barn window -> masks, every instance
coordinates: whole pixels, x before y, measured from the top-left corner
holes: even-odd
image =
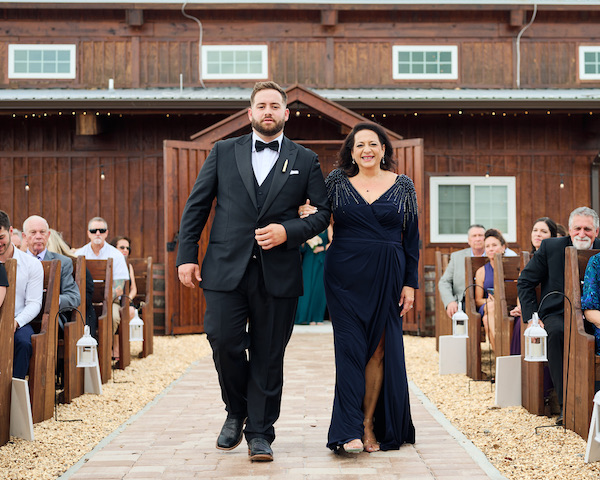
[[[600,46],[581,46],[579,49],[579,77],[583,80],[596,80],[600,79]]]
[[[11,44],[8,51],[9,63],[8,74],[9,78],[22,79],[74,79],[76,76],[76,61],[75,57],[76,49],[76,45],[63,45]]]
[[[430,242],[435,243],[465,243],[468,226],[474,224],[480,224],[486,228],[495,228],[501,231],[508,242],[516,242],[516,182],[515,177],[430,177]]]
[[[393,56],[393,79],[458,79],[457,56],[457,46],[401,46],[395,45],[392,50]]]
[[[268,78],[268,50],[266,45],[208,45],[202,47],[202,77],[205,79],[263,79]]]

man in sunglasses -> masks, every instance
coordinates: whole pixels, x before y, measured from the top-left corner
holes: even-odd
[[[110,244],[106,242],[108,235],[108,224],[102,217],[94,217],[88,223],[88,236],[90,242],[76,251],[75,256],[83,255],[86,259],[105,260],[109,258],[113,258],[113,298],[119,297],[123,294],[125,281],[129,280],[129,273],[125,258],[121,252]],[[113,334],[115,333],[120,322],[119,304],[113,303]]]

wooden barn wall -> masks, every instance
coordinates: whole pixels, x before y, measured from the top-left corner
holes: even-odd
[[[537,114],[494,112],[483,113],[458,115],[394,114],[381,118],[383,124],[409,138],[417,137],[424,138],[425,162],[425,201],[427,205],[425,222],[429,223],[429,180],[431,176],[483,176],[487,171],[492,176],[516,176],[517,242],[510,245],[516,250],[530,249],[530,233],[534,220],[545,215],[566,226],[570,211],[579,206],[591,206],[591,166],[600,149],[600,115]],[[464,245],[430,243],[429,228],[426,228],[425,249],[425,265],[434,265],[434,251],[450,252],[466,246],[466,235]],[[560,188],[561,178],[565,188]]]
[[[132,256],[153,256],[159,264],[164,261],[163,228],[163,139],[189,140],[190,135],[222,119],[224,115],[125,116],[113,118],[105,124],[105,132],[99,136],[85,137],[74,135],[74,118],[55,115],[44,119],[0,116],[0,209],[6,210],[17,228],[28,215],[40,214],[49,220],[51,226],[62,232],[72,246],[87,244],[86,223],[92,216],[101,215],[109,221],[110,235],[125,234],[132,238]],[[380,112],[374,118],[406,138],[423,138],[425,155],[425,198],[419,200],[425,203],[425,265],[434,265],[434,250],[451,251],[461,245],[431,244],[429,237],[429,178],[434,175],[495,175],[516,175],[518,221],[516,249],[528,248],[530,229],[535,218],[546,215],[565,225],[572,208],[591,204],[590,181],[591,164],[600,149],[600,115],[532,114],[496,114],[453,115],[397,114],[389,111],[384,118]],[[292,115],[285,132],[293,139],[314,139],[307,144],[322,153],[324,171],[333,168],[337,146],[323,141],[341,140],[343,135],[332,122],[320,118]],[[559,188],[561,175],[565,185],[564,189]],[[28,193],[24,188],[26,180],[31,187]],[[101,169],[105,174],[106,180],[100,180]]]
[[[0,117],[0,208],[8,213],[15,228],[22,229],[22,222],[31,214],[41,215],[48,220],[51,227],[63,233],[64,238],[71,246],[78,247],[88,242],[87,223],[93,216],[102,216],[109,224],[109,241],[113,236],[126,235],[132,239],[132,257],[153,256],[155,263],[164,263],[163,227],[163,140],[169,138],[188,139],[191,134],[222,118],[210,115],[204,116],[171,117],[159,116],[114,118],[105,122],[105,134],[87,137],[74,135],[75,121],[70,115],[53,117],[34,119]],[[26,181],[30,188],[25,190]],[[105,179],[100,179],[103,171]]]
[[[513,88],[516,57],[515,41],[520,27],[509,25],[510,11],[470,11],[405,12],[392,9],[386,12],[340,11],[336,25],[322,25],[320,11],[283,10],[224,11],[190,10],[203,22],[203,44],[267,44],[269,48],[269,76],[284,86],[299,84],[312,88],[422,87],[427,88]],[[200,86],[198,63],[198,26],[191,20],[183,18],[178,11],[144,11],[144,23],[140,27],[127,25],[124,10],[29,10],[17,11],[0,9],[3,34],[0,44],[0,88],[106,88],[110,77],[119,88],[179,87],[181,74],[185,88]],[[600,81],[578,81],[578,46],[600,42],[600,12],[551,12],[540,9],[535,21],[521,39],[521,88],[599,87]],[[77,78],[71,81],[58,80],[9,80],[7,72],[8,46],[12,43],[74,43],[77,47]],[[392,47],[396,44],[439,44],[459,45],[459,78],[455,81],[400,81],[392,79]],[[253,81],[214,81],[204,81],[207,86],[252,86]]]

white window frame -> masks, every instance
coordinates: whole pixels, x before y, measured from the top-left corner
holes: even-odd
[[[408,79],[413,79],[417,80],[421,79],[436,80],[454,80],[458,79],[458,47],[455,45],[393,45],[392,50],[393,58],[392,62],[393,68],[393,79],[403,80]],[[398,59],[399,52],[432,52],[449,51],[451,54],[451,73],[433,74],[428,73],[416,74],[412,73],[408,74],[399,72]]]
[[[241,80],[250,79],[268,79],[268,45],[202,45],[202,78],[208,80],[228,79],[233,80],[237,79]],[[262,65],[261,72],[257,74],[212,74],[208,73],[208,52],[221,51],[241,51],[259,51],[262,56]]]
[[[585,72],[585,62],[584,58],[586,53],[600,53],[600,46],[579,46],[579,78],[582,80],[600,80],[600,73],[594,74],[589,74]]]
[[[9,44],[8,55],[8,79],[76,79],[76,44],[71,44]],[[70,51],[70,65],[68,73],[17,73],[14,68],[15,64],[15,52],[24,50],[65,51]]]
[[[516,242],[517,233],[516,210],[516,177],[491,176],[489,178],[477,176],[446,176],[442,177],[430,177],[430,243],[466,243],[467,231],[457,234],[439,234],[439,213],[438,209],[439,201],[439,192],[438,187],[442,185],[466,185],[471,187],[470,218],[470,224],[477,223],[475,219],[475,205],[472,200],[475,186],[507,186],[507,207],[508,231],[502,233],[507,242]],[[486,229],[496,227],[493,225],[484,225]]]

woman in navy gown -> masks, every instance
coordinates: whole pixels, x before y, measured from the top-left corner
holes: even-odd
[[[392,146],[383,129],[374,124],[363,123],[355,126],[344,142],[339,154],[339,168],[330,173],[326,181],[333,214],[334,229],[333,240],[325,259],[325,287],[328,307],[334,331],[336,374],[335,396],[327,446],[336,452],[342,449],[350,453],[397,449],[405,442],[414,443],[415,433],[410,411],[403,345],[402,317],[414,304],[414,289],[418,287],[419,242],[417,201],[412,180],[404,175],[396,175]]]

